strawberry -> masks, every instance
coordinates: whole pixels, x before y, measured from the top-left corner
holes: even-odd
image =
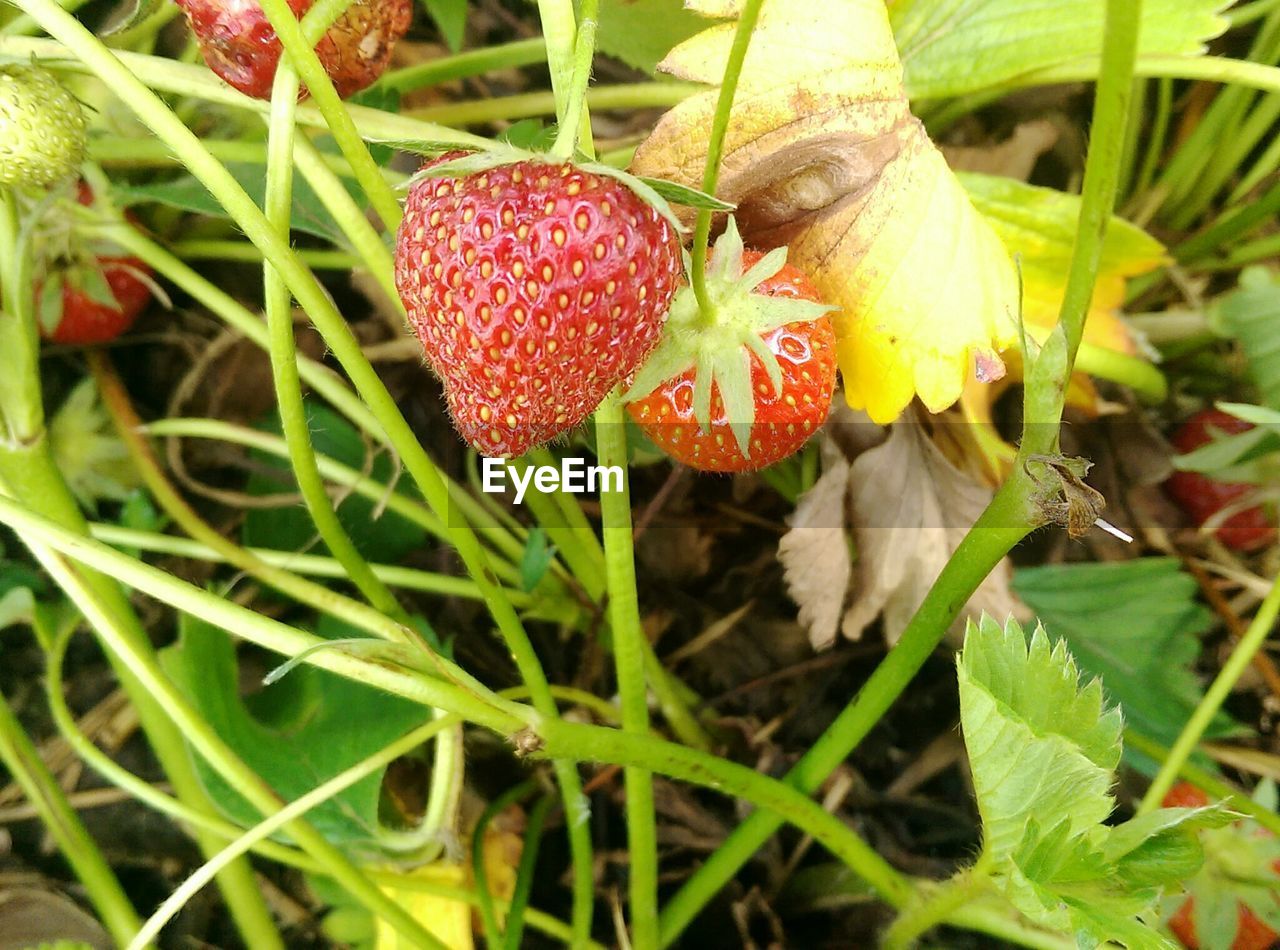
[[[627,396],[629,414],[652,441],[677,460],[704,471],[735,472],[760,469],[795,453],[827,418],[836,378],[835,336],[827,311],[804,273],[785,263],[785,248],[765,254],[744,249],[733,220],[718,243],[707,275],[708,295],[714,301],[715,321],[705,321],[692,288],[684,288],[672,308],[671,325],[663,347],[637,377]]]
[[[1260,915],[1268,917],[1273,925],[1280,921],[1280,844],[1269,832],[1237,822],[1234,826],[1202,832],[1206,859],[1201,871],[1188,883],[1189,896],[1178,904],[1167,920],[1167,926],[1182,945],[1190,950],[1199,950],[1203,946],[1212,950],[1266,950],[1275,946],[1280,936]],[[1200,808],[1209,804],[1208,795],[1189,783],[1181,782],[1172,787],[1161,802],[1165,808]],[[1216,924],[1220,930],[1233,927],[1233,932],[1206,933],[1202,945],[1201,930]]]
[[[457,159],[450,155],[429,166],[409,192],[396,250],[396,284],[430,366],[444,383],[446,399],[458,431],[477,450],[488,456],[514,457],[580,424],[614,387],[631,375],[658,343],[668,308],[682,272],[681,249],[672,223],[624,182],[601,171],[535,158],[497,166],[486,156]]]
[[[1177,471],[1165,483],[1165,490],[1199,527],[1222,510],[1238,502],[1256,489],[1250,484],[1218,481],[1201,472]],[[1277,535],[1275,521],[1261,505],[1241,509],[1225,520],[1215,531],[1215,536],[1227,547],[1246,552],[1260,549],[1272,543]],[[1222,435],[1233,435],[1253,429],[1252,424],[1216,409],[1208,409],[1195,414],[1175,432],[1172,442],[1179,453],[1186,454],[1213,441]]]
[[[282,45],[257,0],[177,0],[179,6],[185,11],[209,69],[233,87],[251,97],[269,100]],[[371,85],[387,67],[396,44],[407,32],[412,14],[412,0],[357,0],[333,23],[316,46],[316,52],[340,96],[346,98]],[[299,19],[313,6],[314,0],[287,0],[291,9]]]
[[[36,66],[0,65],[0,187],[46,188],[73,176],[83,160],[86,144],[86,121],[80,102],[47,71]]]
[[[153,290],[149,268],[139,259],[111,253],[110,245],[86,244],[72,234],[65,249],[45,265],[45,273],[36,286],[41,336],[52,342],[73,345],[89,345],[110,342],[129,329],[152,298]],[[91,206],[94,196],[87,185],[80,183],[78,194],[79,205]]]

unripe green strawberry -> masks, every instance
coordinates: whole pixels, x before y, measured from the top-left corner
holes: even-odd
[[[75,175],[84,157],[86,142],[86,122],[81,105],[72,94],[47,71],[36,66],[0,65],[0,186],[27,188],[46,188]]]
[[[581,424],[613,388],[633,374],[659,342],[667,311],[683,271],[677,233],[665,217],[624,182],[587,168],[533,158],[473,172],[420,178],[410,190],[396,247],[397,287],[430,366],[441,379],[456,428],[475,449],[489,456],[515,457]]]

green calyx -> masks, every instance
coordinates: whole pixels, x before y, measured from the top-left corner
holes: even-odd
[[[575,160],[573,164],[582,171],[619,181],[660,214],[679,235],[686,230],[672,210],[669,202],[712,211],[730,211],[735,207],[687,186],[661,179],[642,178],[610,165],[588,160]],[[563,161],[550,154],[501,143],[490,150],[471,152],[421,169],[402,186],[407,190],[420,180],[436,178],[455,178],[478,174],[501,166],[523,162],[539,162],[560,165]]]
[[[713,388],[718,392],[741,455],[750,458],[750,434],[755,421],[755,403],[751,379],[751,354],[755,355],[767,373],[774,395],[779,395],[783,384],[781,367],[762,337],[769,331],[788,324],[811,322],[836,308],[797,298],[773,296],[754,292],[761,284],[777,275],[786,264],[787,248],[772,249],[743,274],[744,245],[732,216],[725,231],[716,243],[705,281],[712,312],[704,314],[691,285],[683,285],[673,301],[662,343],[638,373],[623,400],[630,402],[645,398],[662,384],[694,370],[694,415],[703,432],[710,432]]]

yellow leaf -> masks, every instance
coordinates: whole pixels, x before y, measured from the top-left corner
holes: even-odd
[[[1002,371],[998,353],[1015,342],[1016,277],[1007,253],[907,106],[899,61],[883,0],[835,0],[823,4],[766,0],[750,45],[727,137],[719,197],[739,205],[738,222],[748,240],[762,246],[790,245],[790,261],[807,271],[824,298],[842,309],[835,317],[846,400],[881,424],[896,418],[916,394],[935,413],[954,403],[978,364],[988,379]],[[691,185],[699,184],[717,93],[714,89],[687,100],[668,113],[636,154],[634,171]],[[734,24],[721,24],[699,34],[674,49],[660,68],[684,80],[719,83],[733,35]],[[704,0],[691,6],[709,15],[732,15],[740,5],[726,0]]]
[[[1058,322],[1080,209],[1080,197],[1002,177],[969,173],[959,176],[975,206],[981,211],[1012,253],[1019,257],[1024,290],[1022,314],[1032,335],[1041,341]],[[1113,215],[1103,246],[1096,284],[1084,332],[1086,342],[1130,355],[1138,355],[1138,346],[1120,316],[1128,279],[1151,271],[1167,260],[1164,246],[1135,225]]]
[[[409,912],[450,950],[475,950],[473,909],[469,903],[416,889],[408,881],[405,887],[384,886],[383,890]],[[490,893],[497,900],[510,901],[515,889],[516,871],[522,852],[523,840],[516,826],[523,828],[523,813],[516,805],[508,815],[500,816],[484,830],[483,865]],[[415,868],[408,876],[456,888],[475,888],[470,866],[441,861]],[[377,923],[375,950],[407,950],[411,947],[390,924],[380,918]]]

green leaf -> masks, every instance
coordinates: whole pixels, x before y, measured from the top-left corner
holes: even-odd
[[[970,623],[958,662],[961,720],[983,827],[983,852],[971,874],[981,868],[1024,915],[1039,925],[1075,933],[1078,945],[1090,947],[1111,939],[1131,948],[1168,948],[1174,945],[1139,920],[1153,908],[1162,886],[1197,870],[1201,857],[1196,830],[1231,820],[1222,808],[1164,810],[1113,828],[1105,824],[1114,804],[1110,791],[1121,752],[1119,710],[1106,706],[1098,680],[1082,683],[1074,660],[1061,639],[1051,646],[1049,637],[1039,625],[1028,639],[1012,619],[1004,627],[985,615],[977,625]]]
[[[548,543],[546,533],[539,525],[530,531],[523,554],[520,566],[521,587],[527,593],[535,590],[547,572],[555,556],[555,548]]]
[[[903,64],[907,95],[914,100],[961,96],[1015,81],[1033,71],[1081,60],[1096,61],[1100,57],[1106,0],[1042,0],[1030,6],[1021,0],[897,0],[889,6],[890,19]],[[1206,41],[1224,32],[1228,21],[1216,13],[1230,4],[1225,0],[1149,0],[1143,5],[1139,55],[1195,55],[1204,52]]]
[[[1066,642],[1082,670],[1100,678],[1109,696],[1123,707],[1125,716],[1137,731],[1164,743],[1172,742],[1203,695],[1200,684],[1189,668],[1201,650],[1197,635],[1208,629],[1212,614],[1195,600],[1199,588],[1174,558],[1144,558],[1122,562],[1063,565],[1021,569],[1015,573],[1013,589],[1052,633]],[[1209,732],[1219,737],[1232,731],[1233,724],[1225,715],[1216,718]]]
[[[597,45],[599,50],[651,75],[655,75],[657,65],[679,43],[704,30],[714,22],[686,9],[683,0],[602,0],[599,11]]]
[[[364,557],[386,563],[397,560],[424,542],[427,534],[421,527],[393,512],[382,510],[370,499],[351,493],[337,506],[338,518]],[[317,454],[326,455],[381,482],[390,483],[397,473],[391,461],[383,452],[369,462],[371,448],[345,419],[322,405],[308,401],[306,405],[313,446]],[[287,550],[310,549],[316,539],[315,526],[304,506],[289,505],[280,507],[250,509],[245,517],[240,538],[245,545]],[[258,496],[297,491],[296,483],[287,463],[275,456],[260,452],[252,452],[255,466],[246,486],[247,493]],[[258,426],[277,435],[282,431],[278,416],[274,412]],[[396,483],[396,492],[412,497],[418,497],[407,478]],[[324,545],[316,543],[316,551],[324,552]]]
[[[455,53],[459,51],[463,44],[467,19],[467,0],[422,0],[423,5],[431,19],[433,20],[450,50]]]
[[[699,209],[706,209],[714,211],[733,211],[737,205],[722,201],[699,190],[664,179],[641,177],[641,179],[663,198],[670,202]]]
[[[1012,620],[1004,627],[985,615],[978,625],[970,624],[958,662],[961,720],[984,830],[984,853],[998,860],[1007,859],[1021,844],[1029,821],[1048,829],[1065,822],[1072,835],[1102,822],[1115,806],[1110,791],[1112,772],[1120,757],[1120,713],[1104,706],[1101,685],[1095,680],[1081,687],[1076,665],[1061,641],[1052,646],[1042,627],[1037,627],[1028,643],[1020,626]]]
[[[185,614],[180,622],[178,642],[161,653],[163,666],[219,736],[285,800],[293,800],[421,724],[428,712],[420,705],[304,664],[248,701],[240,698],[240,676],[235,646],[226,632]],[[378,819],[381,776],[374,773],[310,812],[307,817],[324,836],[355,854],[370,857],[378,854],[378,845],[387,840]],[[212,798],[229,817],[251,825],[262,816],[198,756],[199,773]],[[356,637],[360,633],[326,617],[317,626],[317,633],[328,639]],[[388,834],[403,840],[399,829]]]
[[[189,175],[184,174],[168,180],[146,184],[121,184],[114,189],[112,197],[121,206],[152,202],[211,217],[229,219],[228,214],[198,180]],[[345,239],[338,225],[305,179],[295,181],[291,217],[291,229],[328,240],[340,246],[345,246]],[[259,206],[263,204],[265,193],[265,173],[261,163],[227,163],[227,169]],[[343,178],[344,185],[360,203],[364,201],[353,182]]]
[[[1223,324],[1237,339],[1247,359],[1249,374],[1258,388],[1262,405],[1280,410],[1280,335],[1275,332],[1280,320],[1280,276],[1272,275],[1267,268],[1256,266],[1242,271],[1238,289],[1218,299],[1215,306]]]

